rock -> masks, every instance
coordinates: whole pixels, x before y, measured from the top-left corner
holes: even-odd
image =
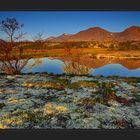
[[[136,128],[140,128],[140,121],[139,117],[134,118],[132,119],[132,123]]]
[[[90,129],[98,129],[100,125],[100,122],[95,118],[87,118],[83,119],[77,119],[76,122],[76,127],[78,128],[85,129],[83,128]]]
[[[91,78],[83,76],[80,77],[76,76],[71,78],[70,79],[71,83],[77,82],[80,81],[92,81],[93,80],[92,76]]]
[[[12,80],[16,78],[16,76],[12,76],[8,75],[6,78],[10,80]]]
[[[67,94],[72,94],[74,91],[71,89],[66,88],[65,90]]]
[[[116,126],[112,124],[105,124],[107,125],[102,125],[102,129],[118,129],[117,126]]]
[[[99,91],[95,88],[91,88],[93,89],[87,89],[89,90],[87,91],[93,93],[91,92],[95,92]]]
[[[71,121],[69,116],[64,114],[60,114],[62,115],[58,115],[56,116],[51,118],[49,125],[51,128],[59,128],[57,127],[62,128],[66,128],[70,125]]]
[[[114,100],[111,100],[107,103],[110,105],[114,107],[120,107],[121,105],[121,104]]]
[[[70,115],[72,120],[75,120],[80,117],[80,114],[78,113],[71,113]]]
[[[95,104],[97,105],[93,106],[93,112],[102,113],[106,113],[106,112],[108,109],[109,108],[101,104],[97,103]]]
[[[134,88],[135,87],[124,82],[122,82],[121,85],[125,90],[130,90]]]
[[[1,95],[4,91],[5,90],[0,89],[0,93]]]
[[[137,83],[138,86],[140,86],[140,83]]]

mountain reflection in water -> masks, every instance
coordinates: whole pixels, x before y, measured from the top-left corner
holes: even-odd
[[[120,59],[102,59],[84,58],[80,59],[80,61],[78,62],[67,61],[61,58],[57,59],[53,58],[39,58],[39,63],[34,65],[34,64],[36,61],[36,59],[31,59],[28,63],[27,65],[22,72],[25,73],[34,72],[32,73],[39,72],[46,72],[50,73],[59,74],[65,73],[70,74],[85,75],[90,74],[94,76],[100,75],[107,76],[113,75],[118,76],[136,77],[140,77],[140,60],[136,60],[126,59],[128,60]]]

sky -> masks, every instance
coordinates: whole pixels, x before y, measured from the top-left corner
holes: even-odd
[[[43,32],[45,38],[52,36],[58,36],[64,33],[70,34],[74,34],[82,30],[89,29],[87,28],[94,27],[100,27],[107,30],[111,32],[120,32],[131,26],[140,26],[140,11],[8,11],[6,12],[0,12],[0,21],[8,17],[9,18],[16,18],[19,22],[24,24],[24,26],[22,29],[22,31],[27,33],[26,38],[27,39],[31,40],[37,33],[42,32]],[[2,38],[5,36],[1,31],[0,34],[0,38]]]

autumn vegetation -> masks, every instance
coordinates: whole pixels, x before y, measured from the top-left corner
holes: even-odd
[[[22,32],[22,27],[23,29],[24,24],[19,23],[15,18],[6,18],[0,22],[0,30],[5,36],[5,40],[0,40],[0,71],[7,74],[20,74],[23,68],[27,65],[28,61],[32,58],[51,57],[55,57],[60,58],[60,57],[65,60],[66,60],[64,69],[63,70],[67,72],[67,73],[71,73],[73,70],[73,74],[77,74],[80,75],[84,73],[89,73],[90,69],[86,67],[82,64],[80,63],[81,61],[81,57],[88,57],[97,58],[101,54],[100,59],[109,55],[116,54],[115,58],[118,54],[123,57],[129,57],[130,58],[134,56],[134,57],[139,58],[140,54],[140,42],[138,41],[128,41],[124,42],[110,41],[77,41],[52,42],[51,42],[43,38],[43,33],[38,33],[38,34],[34,36],[32,41],[24,41],[24,39],[27,33]]]
[[[26,42],[23,42],[22,40],[26,34],[22,32],[20,32],[21,28],[25,25],[19,23],[15,18],[6,18],[6,19],[1,21],[0,24],[0,30],[5,34],[7,41],[1,40],[0,43],[0,71],[4,73],[13,75],[20,74],[22,70],[26,65],[31,58],[35,55],[36,46],[42,46],[42,42],[41,40],[42,38],[42,34],[39,33],[34,39],[35,44],[34,46],[34,50],[32,54],[32,55],[27,56],[24,48],[30,43]]]

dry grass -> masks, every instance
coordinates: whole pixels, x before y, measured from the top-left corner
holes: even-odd
[[[82,52],[82,56],[89,57],[96,57],[101,56],[105,57],[114,56],[117,58],[122,58],[120,57],[128,58],[132,58],[130,57],[134,58],[132,57],[140,58],[140,51],[131,50],[130,52],[130,50],[126,51],[122,51],[108,50],[104,48],[82,48],[78,49],[71,49],[72,54],[73,56],[75,55],[77,51]],[[66,55],[65,49],[48,49],[50,50],[45,49],[41,50],[42,49],[34,50],[30,49],[26,49],[24,52],[24,53],[23,57],[25,58],[32,57],[36,58],[47,57],[57,57],[57,58],[61,57],[65,57]],[[12,53],[14,54],[12,55],[17,55],[18,57],[18,53],[15,49]]]

